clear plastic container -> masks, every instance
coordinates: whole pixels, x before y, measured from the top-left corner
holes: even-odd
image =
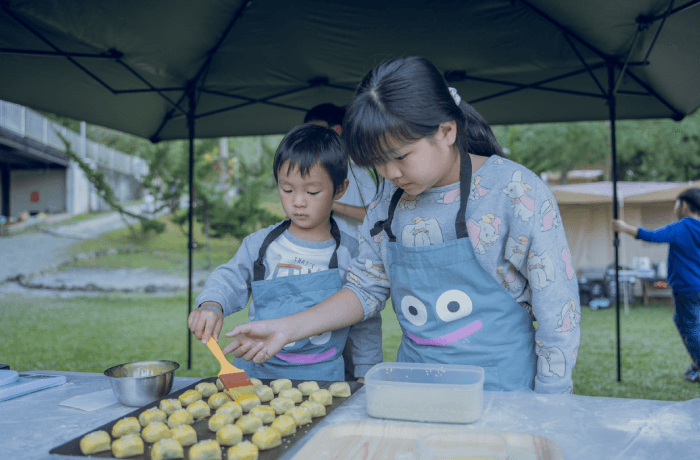
[[[477,366],[440,364],[388,362],[375,365],[365,376],[365,385],[367,393],[367,412],[371,417],[429,422],[456,423],[471,423],[480,417],[483,407],[483,395],[484,369]]]

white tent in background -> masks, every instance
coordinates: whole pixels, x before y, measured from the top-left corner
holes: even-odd
[[[613,238],[610,222],[613,216],[611,201],[613,194],[611,181],[554,186],[552,190],[559,205],[560,212],[570,248],[575,270],[602,269],[614,263],[614,248],[610,243]],[[700,180],[694,183],[682,182],[617,182],[620,218],[632,225],[648,228],[656,228],[674,221],[673,207],[678,194],[691,186],[700,186]],[[666,261],[668,253],[667,245],[642,242],[625,235],[620,235],[620,266],[632,266],[634,257],[649,257],[653,263]]]

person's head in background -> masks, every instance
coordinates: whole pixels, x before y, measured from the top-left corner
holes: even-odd
[[[689,217],[700,218],[700,188],[696,187],[692,187],[679,194],[676,201],[674,209],[675,214],[678,220],[680,220],[685,217]]]
[[[335,130],[338,134],[342,134],[342,126],[345,113],[345,109],[337,106],[331,103],[324,103],[314,107],[307,112],[303,123],[309,123],[321,126]]]
[[[443,135],[443,127],[451,138],[449,148],[453,154],[465,156],[469,153],[480,156],[504,155],[487,121],[465,102],[456,100],[441,73],[426,59],[419,57],[401,57],[380,63],[361,81],[354,98],[347,110],[343,126],[343,136],[352,159],[358,166],[375,166],[382,174],[382,166],[397,159],[397,152],[408,145],[419,144],[424,140],[433,144]]]
[[[303,239],[324,241],[324,236],[330,228],[330,214],[334,201],[342,197],[347,188],[348,156],[340,136],[335,132],[324,127],[311,124],[302,124],[290,130],[278,146],[273,163],[274,176],[284,211],[291,220],[290,230],[294,235]]]

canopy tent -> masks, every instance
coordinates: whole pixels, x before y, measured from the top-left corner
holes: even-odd
[[[0,99],[97,124],[158,141],[189,138],[191,166],[194,138],[282,133],[301,121],[304,111],[323,101],[344,105],[351,100],[354,87],[375,64],[389,57],[420,54],[435,63],[450,83],[492,124],[596,120],[611,120],[613,183],[617,183],[615,119],[656,118],[680,119],[700,107],[700,8],[693,8],[700,0],[665,0],[561,2],[556,0],[526,0],[421,2],[406,0],[331,2],[319,0],[282,1],[176,0],[168,2],[49,0],[34,1],[4,0],[0,2]],[[616,186],[612,188],[614,215],[617,216]],[[619,302],[618,298],[618,376],[619,380]],[[190,280],[193,238],[190,233]]]
[[[614,262],[614,248],[601,242],[610,241],[613,236],[610,221],[613,212],[609,205],[612,198],[612,182],[606,181],[580,184],[552,186],[552,190],[559,206],[560,215],[565,229],[574,267],[578,271],[588,272],[602,270]],[[700,187],[700,181],[690,182],[622,182],[618,184],[618,198],[621,218],[632,225],[648,228],[658,228],[675,220],[674,205],[678,195],[690,187]],[[666,262],[668,254],[668,245],[648,243],[630,238],[622,238],[620,248],[620,266],[632,266],[635,257],[649,257],[652,262]]]

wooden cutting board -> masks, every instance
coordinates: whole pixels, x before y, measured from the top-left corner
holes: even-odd
[[[485,457],[473,453],[479,451],[480,439],[489,439],[492,447],[494,438],[502,439],[503,449],[509,446],[517,449],[517,456],[510,455],[509,460],[565,460],[560,447],[550,439],[529,434],[475,429],[462,426],[448,427],[425,424],[375,423],[358,422],[334,425],[323,428],[307,442],[293,458],[294,460],[311,459],[344,460],[386,460],[390,459],[403,460],[414,460],[419,459],[415,441],[421,438],[433,434],[444,433],[464,446],[464,453],[458,456],[440,457],[446,459],[475,459],[494,458],[506,460],[505,456]]]

